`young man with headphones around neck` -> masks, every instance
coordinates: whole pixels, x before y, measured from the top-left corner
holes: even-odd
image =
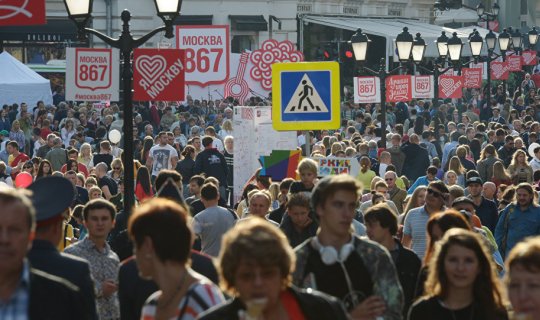
[[[387,320],[401,319],[402,315],[403,295],[394,264],[386,249],[373,241],[362,239],[353,234],[351,223],[354,217],[358,199],[361,194],[361,184],[348,174],[333,176],[328,176],[322,179],[313,190],[311,204],[319,219],[320,228],[317,235],[307,240],[295,249],[297,257],[296,269],[293,275],[293,283],[299,287],[316,289],[336,297],[341,300],[352,319],[367,320],[374,320],[379,318]]]

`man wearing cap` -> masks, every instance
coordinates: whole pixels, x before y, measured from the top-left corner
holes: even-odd
[[[34,208],[25,191],[10,189],[1,189],[0,194],[0,206],[3,210],[0,219],[0,319],[53,319],[57,320],[84,319],[92,319],[84,310],[88,310],[81,292],[77,286],[65,279],[35,268],[25,259],[34,237],[36,213]]]
[[[487,122],[493,122],[503,124],[503,125],[507,123],[506,122],[504,118],[500,115],[500,108],[498,107],[494,107],[492,108],[493,116],[487,120],[489,121]]]
[[[67,179],[60,177],[46,177],[37,181],[27,188],[33,192],[31,199],[36,211],[37,224],[32,247],[27,256],[31,264],[35,268],[65,279],[78,286],[86,302],[88,318],[97,319],[97,315],[95,303],[93,282],[91,277],[89,263],[85,260],[72,255],[59,252],[56,247],[63,239],[64,234],[63,219],[70,214],[69,208],[74,197],[75,193],[73,186]],[[54,197],[55,201],[51,201]]]
[[[485,199],[482,194],[483,187],[483,183],[481,177],[471,177],[465,182],[469,192],[469,198],[474,202],[475,210],[477,215],[480,219],[483,225],[487,227],[492,232],[494,232],[498,219],[498,210],[495,202]]]
[[[9,141],[9,132],[6,130],[1,130],[0,133],[0,142],[1,140],[0,147],[0,151],[2,151],[6,149],[6,146]]]

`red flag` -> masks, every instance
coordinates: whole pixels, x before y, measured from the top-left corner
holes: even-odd
[[[492,63],[491,61],[491,75],[494,80],[507,80],[509,76],[508,62],[504,61],[506,62],[493,61]]]
[[[462,96],[463,80],[463,76],[453,76],[443,75],[439,77],[439,97],[444,99],[449,98],[461,98]]]
[[[133,86],[135,100],[146,101],[156,100],[161,101],[175,101],[184,99],[185,83],[184,50],[174,49],[135,49],[133,59],[134,81]]]
[[[463,76],[464,80],[464,87],[469,88],[481,88],[482,84],[482,72],[483,72],[482,68],[463,68],[462,71]]]
[[[391,102],[410,101],[412,98],[412,83],[411,76],[407,75],[398,75],[394,76],[390,76],[386,78],[386,101]]]
[[[12,26],[35,25],[39,25],[46,24],[46,19],[45,0],[0,0],[0,26]]]

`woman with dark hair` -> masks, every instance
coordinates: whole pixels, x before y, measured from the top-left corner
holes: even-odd
[[[48,160],[44,159],[40,161],[39,167],[36,176],[36,180],[38,179],[52,175],[52,168],[51,164]]]
[[[77,160],[70,159],[66,164],[66,172],[69,171],[73,171],[77,173],[79,172],[79,169]]]
[[[425,287],[425,295],[410,308],[408,320],[441,319],[504,320],[508,318],[504,303],[502,289],[489,253],[480,235],[468,230],[454,228],[448,231],[437,245],[433,257],[429,263],[429,272]]]
[[[143,165],[138,169],[136,177],[136,181],[135,194],[137,199],[140,203],[147,199],[152,198],[154,195],[152,188],[149,171],[147,167]]]
[[[230,320],[241,319],[348,319],[345,311],[338,301],[334,298],[313,290],[301,290],[291,286],[291,274],[295,265],[295,255],[284,234],[277,228],[262,219],[250,218],[239,223],[224,235],[222,248],[218,260],[218,267],[223,288],[234,298],[224,304],[205,313],[199,318],[203,320],[226,319]]]
[[[182,160],[177,163],[175,169],[182,177],[183,191],[184,198],[189,197],[189,185],[191,177],[195,174],[195,160],[196,153],[195,148],[191,145],[186,145],[181,154]]]
[[[192,270],[189,266],[191,247],[193,240],[192,231],[189,226],[188,215],[186,209],[171,200],[155,198],[142,204],[131,216],[128,223],[128,233],[134,244],[134,250],[139,273],[143,279],[152,280],[157,284],[160,290],[151,295],[144,304],[141,314],[141,319],[195,319],[200,314],[211,307],[225,301],[218,287],[205,277]]]
[[[150,149],[153,147],[154,143],[153,137],[149,136],[146,136],[143,141],[143,147],[141,152],[139,156],[139,159],[141,163],[145,163],[147,162],[147,158],[149,154]]]
[[[475,139],[472,139],[469,146],[474,159],[474,163],[476,163],[479,161],[481,152],[482,151],[481,144],[480,140],[477,138],[473,138]]]
[[[479,160],[477,163],[477,170],[479,174],[482,181],[488,181],[492,178],[493,174],[493,166],[496,161],[503,162],[498,158],[498,154],[495,148],[492,144],[487,144],[481,152]]]

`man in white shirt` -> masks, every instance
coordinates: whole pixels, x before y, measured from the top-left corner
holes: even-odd
[[[167,133],[165,132],[160,132],[158,136],[158,140],[159,144],[154,146],[149,150],[149,154],[147,160],[146,166],[152,170],[152,180],[155,180],[160,171],[165,169],[170,170],[174,169],[178,160],[178,153],[173,147],[168,144]]]

